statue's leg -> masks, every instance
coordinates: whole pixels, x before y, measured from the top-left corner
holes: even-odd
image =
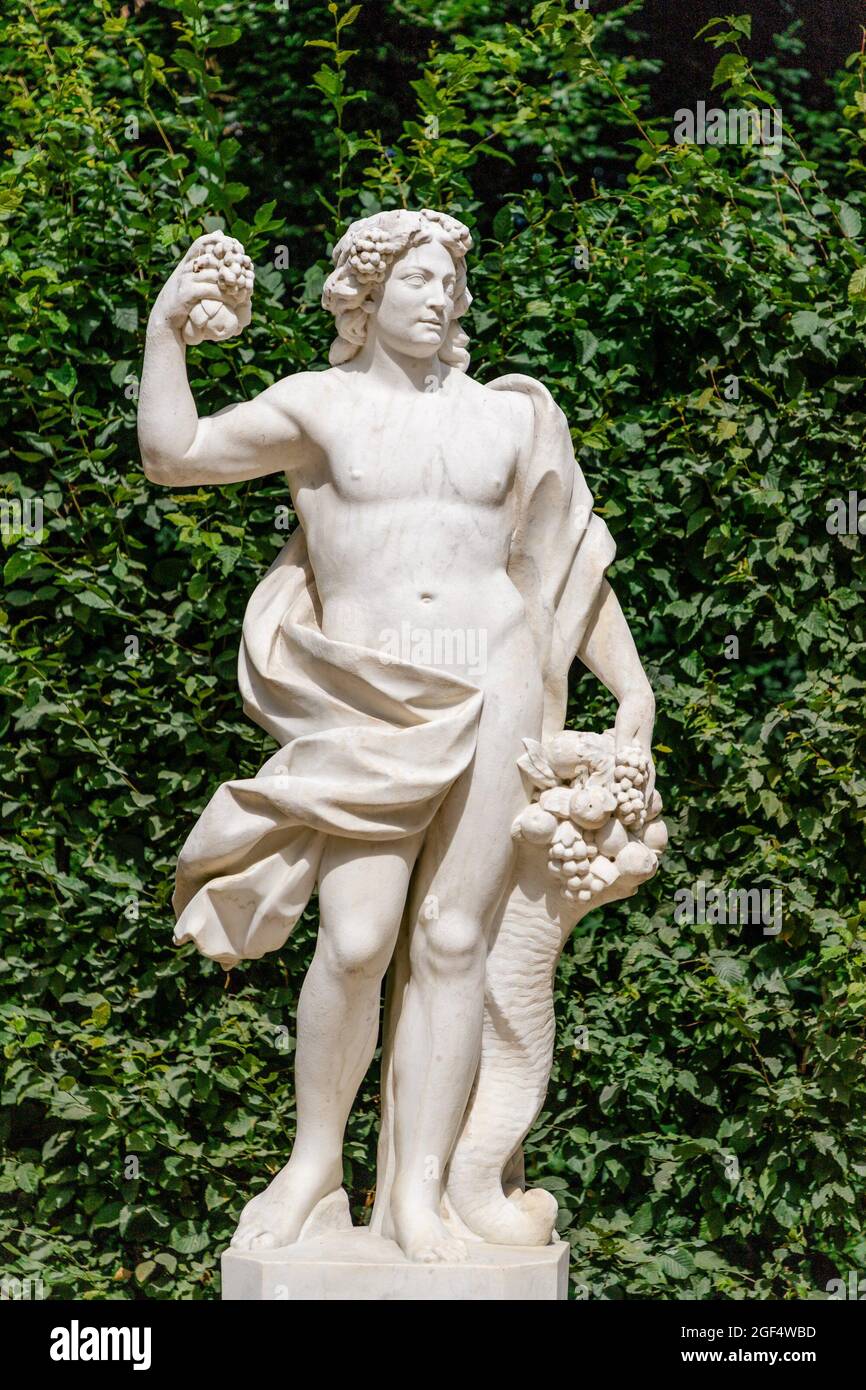
[[[516,761],[522,750],[521,738],[534,735],[541,717],[541,688],[527,659],[515,679],[514,665],[508,670],[509,681],[487,680],[474,762],[453,787],[427,835],[413,885],[410,913],[410,973],[395,1041],[394,1060],[396,1172],[386,1233],[394,1235],[410,1259],[432,1261],[464,1257],[466,1247],[445,1228],[440,1215],[443,1176],[476,1072],[480,1051],[487,944],[510,880],[513,858],[512,821],[527,799]]]
[[[295,1072],[297,1131],[290,1160],[266,1189],[247,1204],[231,1244],[246,1249],[280,1247],[296,1241],[305,1220],[320,1199],[341,1186],[343,1134],[351,1105],[375,1050],[379,1018],[381,982],[387,968],[401,920],[412,869],[422,836],[375,845],[336,837],[329,840],[322,859],[319,882],[320,927],[314,955],[298,1000]]]

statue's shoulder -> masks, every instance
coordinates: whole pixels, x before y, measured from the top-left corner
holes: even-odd
[[[344,397],[345,387],[338,378],[341,374],[332,369],[323,369],[297,372],[279,379],[267,392],[268,401],[296,421],[302,429],[311,430],[323,419],[327,419],[334,410],[338,409]]]
[[[319,398],[335,390],[337,386],[332,379],[334,375],[334,369],[317,370],[296,372],[279,379],[274,384],[273,390],[287,399]]]
[[[497,378],[487,383],[484,388],[493,396],[498,396],[522,422],[527,422],[531,431],[542,425],[551,428],[558,434],[568,433],[567,419],[547,387],[540,381],[527,375],[514,373]]]
[[[549,390],[541,381],[524,374],[512,373],[494,379],[486,385],[485,389],[528,402],[535,408],[550,410],[560,410]]]
[[[512,374],[483,383],[469,377],[465,377],[467,388],[475,392],[491,410],[500,410],[503,414],[519,420],[530,419],[533,413],[533,388],[548,395],[546,388],[531,378]]]

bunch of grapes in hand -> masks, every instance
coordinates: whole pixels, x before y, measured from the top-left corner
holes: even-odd
[[[208,273],[221,297],[203,298],[193,305],[182,329],[184,342],[193,345],[205,340],[222,341],[237,334],[249,323],[251,315],[250,305],[254,281],[253,264],[240,242],[219,230],[198,239],[186,257],[193,274]]]

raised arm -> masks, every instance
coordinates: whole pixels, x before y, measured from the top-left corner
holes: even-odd
[[[227,406],[212,416],[199,418],[187,378],[183,330],[192,309],[203,300],[228,302],[220,286],[220,275],[213,256],[207,253],[213,238],[198,238],[177,267],[156,300],[148,324],[138,411],[138,435],[144,471],[149,480],[167,486],[189,486],[235,482],[284,470],[289,466],[291,446],[300,442],[301,433],[291,414],[292,382],[277,383],[252,400]],[[238,314],[240,327],[249,321],[249,309],[245,305]]]

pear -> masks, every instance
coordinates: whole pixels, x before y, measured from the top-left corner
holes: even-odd
[[[668,831],[665,823],[660,820],[654,820],[644,828],[642,835],[642,843],[657,854],[663,853],[668,843]]]

